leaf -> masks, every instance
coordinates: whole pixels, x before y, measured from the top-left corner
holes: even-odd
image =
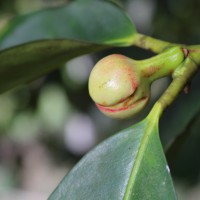
[[[80,40],[94,43],[103,44],[109,44],[118,46],[126,46],[131,44],[134,38],[136,31],[134,26],[129,17],[125,14],[123,10],[114,4],[108,1],[100,0],[78,0],[68,5],[61,7],[39,11],[31,14],[20,16],[11,21],[5,29],[1,34],[0,38],[0,48],[2,49],[10,47],[16,45],[28,42],[37,40],[50,39],[67,39]]]
[[[119,133],[108,139],[98,146],[84,157],[64,178],[51,195],[48,200],[64,200],[68,199],[73,200],[85,199],[90,200],[148,200],[150,199],[157,200],[165,199],[172,200],[177,199],[173,187],[173,186],[168,167],[163,153],[158,134],[158,118],[154,116],[152,117],[148,117],[141,122]]]
[[[17,86],[31,81],[59,67],[67,61],[75,57],[85,54],[119,45],[128,45],[133,38],[134,37],[135,29],[131,21],[122,10],[115,5],[105,1],[83,0],[78,0],[68,6],[41,11],[18,17],[10,23],[2,35],[0,42],[0,48],[4,49],[14,45],[25,43],[26,44],[5,50],[0,52],[0,93]],[[79,40],[85,40],[86,42],[58,39],[59,38],[67,38]],[[29,43],[25,42],[36,41]]]
[[[199,183],[200,163],[199,155],[200,149],[200,144],[199,146],[200,138],[199,130],[200,118],[200,113],[198,113],[198,114],[195,118],[190,124],[181,136],[182,137],[186,135],[184,134],[187,134],[183,144],[180,145],[177,141],[175,146],[173,145],[175,149],[178,146],[178,153],[176,150],[172,151],[171,147],[170,150],[172,154],[171,156],[170,154],[169,161],[174,164],[171,164],[173,171],[173,173],[177,179],[178,179],[185,182],[185,183],[193,185]]]
[[[13,48],[5,50],[0,52],[0,93],[1,93],[18,85],[29,82],[59,67],[68,60],[83,54],[93,52],[105,48],[105,46],[96,45],[92,45],[88,43],[80,42],[65,40],[43,40],[45,41],[40,41],[26,44]]]
[[[178,136],[180,136],[185,131],[187,127],[200,111],[200,86],[199,88],[200,80],[200,74],[198,74],[194,79],[191,86],[189,93],[187,95],[183,93],[180,95],[166,111],[161,119],[161,124],[162,142],[164,146],[165,150],[168,150]]]

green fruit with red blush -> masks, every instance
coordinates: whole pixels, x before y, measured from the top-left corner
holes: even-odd
[[[89,80],[89,93],[91,97],[101,112],[110,117],[123,119],[135,115],[143,110],[150,98],[150,86],[153,81],[157,79],[170,74],[174,71],[177,66],[183,62],[184,58],[184,54],[182,49],[178,47],[173,47],[160,54],[148,59],[142,60],[135,60],[119,54],[114,54],[107,56],[99,61],[94,67],[90,75]]]

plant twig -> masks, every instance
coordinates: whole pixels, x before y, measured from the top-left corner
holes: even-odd
[[[168,42],[156,39],[149,36],[144,35],[139,33],[137,33],[133,42],[133,45],[144,49],[149,50],[155,53],[160,53],[169,47],[175,46],[175,44]]]
[[[197,65],[189,55],[185,60],[181,67],[182,74],[180,74],[174,78],[174,79],[167,89],[157,102],[158,105],[159,103],[162,109],[162,112],[174,101],[177,96],[182,90],[198,69],[198,67]]]

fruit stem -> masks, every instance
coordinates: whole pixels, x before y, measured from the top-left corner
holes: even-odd
[[[184,61],[185,57],[185,55],[183,50],[181,47],[177,46],[178,47],[172,47],[168,49],[162,53],[148,59],[138,61],[138,65],[140,66],[141,76],[148,79],[150,83],[154,81],[155,80],[168,75],[171,75],[176,68]]]

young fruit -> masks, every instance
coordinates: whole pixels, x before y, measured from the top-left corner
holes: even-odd
[[[177,47],[173,47],[161,54],[145,60],[140,61],[134,60],[125,56],[117,54],[110,55],[100,60],[95,66],[92,71],[90,75],[89,82],[89,92],[91,97],[95,102],[100,111],[108,116],[116,118],[126,118],[135,115],[143,109],[147,103],[150,97],[150,86],[153,81],[172,72],[184,59],[184,54],[181,48]]]

